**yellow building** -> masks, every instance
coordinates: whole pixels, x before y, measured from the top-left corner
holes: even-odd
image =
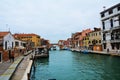
[[[83,47],[86,49],[90,48],[89,47],[89,36],[87,34],[84,38],[83,36]],[[88,32],[88,34],[89,34],[89,33]]]
[[[26,41],[29,46],[36,47],[41,45],[41,39],[39,35],[35,34],[14,34],[14,37],[20,40]]]
[[[94,31],[90,32],[89,35],[89,48],[92,50],[97,51],[101,51],[102,50],[102,46],[101,41],[102,40],[101,33],[101,29],[99,28],[94,28]]]

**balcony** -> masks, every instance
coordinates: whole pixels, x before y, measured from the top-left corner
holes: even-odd
[[[106,20],[115,16],[118,16],[120,13],[120,11],[116,12],[118,13],[114,13],[106,16],[105,17],[101,17],[101,21],[102,21]]]
[[[120,39],[116,39],[114,40],[110,40],[111,43],[116,43],[120,42]]]
[[[115,27],[109,28],[112,30],[120,29],[120,25]]]

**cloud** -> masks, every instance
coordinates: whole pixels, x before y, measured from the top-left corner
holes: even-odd
[[[0,27],[0,30],[7,30],[6,24],[8,24],[8,27],[10,27],[12,33],[18,33],[16,32],[27,33],[35,33],[41,35],[41,36],[51,40],[53,42],[54,42],[60,39],[66,39],[66,38],[70,37],[71,33],[81,31],[84,29],[96,27],[100,27],[100,17],[99,13],[103,10],[103,6],[109,7],[118,3],[120,2],[117,0],[103,0],[105,1],[97,0],[90,1],[86,0],[9,0],[11,1],[5,0],[1,0],[0,3],[0,25],[3,27]]]

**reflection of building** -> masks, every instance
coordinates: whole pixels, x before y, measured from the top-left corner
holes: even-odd
[[[7,52],[10,50],[14,49],[14,38],[11,33],[12,32],[0,32],[0,56],[1,58],[0,59],[6,60],[8,60],[11,54]],[[2,60],[0,60],[0,61],[1,61]]]
[[[99,28],[94,28],[94,30],[93,31],[89,33],[89,49],[91,49],[95,51],[102,51],[102,47],[101,40],[102,40],[101,33],[101,29]]]
[[[103,50],[105,51],[110,50],[108,51],[113,51],[113,52],[117,50],[120,50],[120,3],[118,4],[113,6],[105,10],[100,13],[101,15],[102,30],[103,34],[102,36],[103,44]]]
[[[40,36],[35,34],[14,34],[14,37],[17,39],[22,40],[27,42],[27,46],[31,46],[32,48],[35,47],[40,46],[41,45],[40,40]]]

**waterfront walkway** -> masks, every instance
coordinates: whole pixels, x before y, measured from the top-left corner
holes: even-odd
[[[116,56],[120,56],[120,52],[109,52],[103,51],[99,51],[87,50],[89,53],[94,54],[100,54],[107,55]],[[79,52],[84,51],[79,49],[80,48],[72,48],[71,51],[74,51]]]
[[[23,70],[27,69],[29,71],[28,69],[30,68],[25,66],[29,65],[28,66],[30,65],[27,63],[29,59],[31,54],[30,55],[31,51],[27,52],[26,51],[25,55],[20,56],[14,59],[16,60],[13,62],[8,61],[1,63],[0,64],[0,80],[22,80],[21,78],[22,75],[23,77],[24,73],[23,71],[22,73],[21,67]],[[15,73],[19,73],[19,77],[17,74]],[[23,80],[27,80],[28,79],[23,79]],[[20,68],[19,70],[17,69]]]
[[[33,60],[30,60],[31,54],[30,54],[25,57],[24,58],[20,64],[17,68],[12,77],[11,80],[27,80],[26,77],[27,79],[27,74],[28,72],[29,73],[32,63],[31,61]],[[27,69],[28,69],[29,66],[29,70],[28,71]],[[26,69],[27,71],[27,72],[26,73]],[[30,67],[29,65],[30,63]]]
[[[9,61],[5,61],[7,62],[0,63],[0,76],[7,70],[5,69],[9,69],[8,68],[12,63]]]
[[[23,58],[23,56],[20,56],[20,57],[16,59],[13,63],[8,62],[10,61],[3,63],[1,63],[0,72],[1,70],[0,80],[9,80],[13,74],[16,69],[16,68],[22,60]]]

